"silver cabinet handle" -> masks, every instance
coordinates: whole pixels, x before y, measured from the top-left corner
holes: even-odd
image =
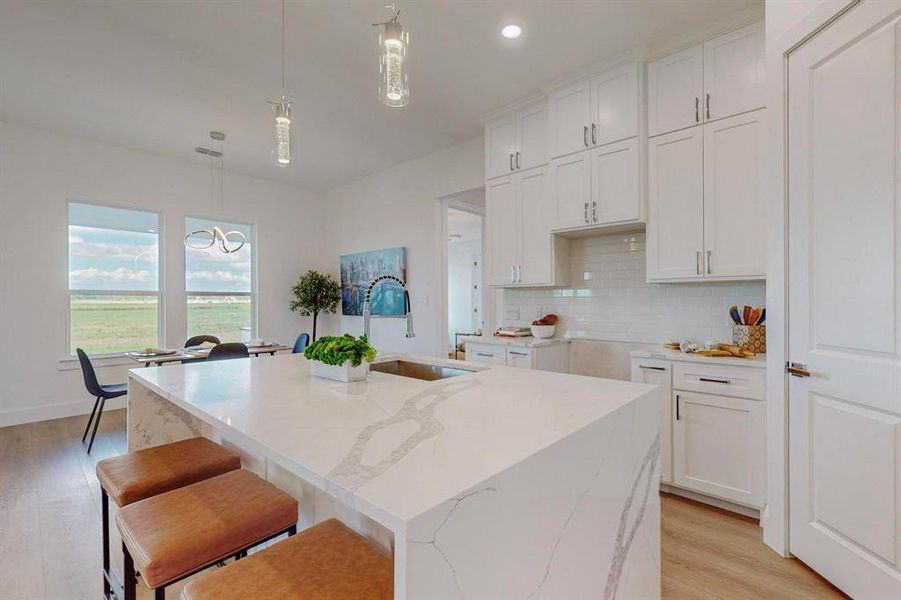
[[[586,125],[584,126],[583,127],[583,141],[585,146],[587,147],[589,146],[588,135],[588,126]]]
[[[515,154],[515,165],[517,169],[520,169],[520,153],[518,150]]]
[[[592,218],[593,222],[597,223],[598,222],[597,215],[597,202],[593,200],[592,205]]]
[[[696,122],[700,122],[700,117],[699,108],[700,100],[697,96],[695,99],[695,118]]]
[[[597,142],[597,127],[595,123],[591,123],[591,132],[592,144],[596,144]]]
[[[681,419],[680,410],[680,397],[677,393],[676,398],[676,419],[677,421]]]
[[[730,380],[699,377],[699,381],[704,382],[712,383],[727,384],[731,383]]]
[[[513,355],[518,356],[524,357],[528,356],[528,354],[523,352],[519,352],[513,351],[512,350],[508,352]]]
[[[711,250],[707,250],[706,257],[706,270],[707,274],[711,274],[712,273],[711,268],[711,262],[712,252]]]
[[[698,251],[696,253],[696,273],[697,275],[701,275],[700,259],[701,253],[702,252]]]
[[[665,367],[652,366],[646,365],[638,365],[640,369],[645,370],[662,371],[666,371]]]
[[[584,204],[584,209],[583,216],[585,223],[589,223],[588,211],[588,207],[589,205],[586,201]]]
[[[706,118],[709,120],[711,118],[710,111],[710,95],[708,92],[706,95]]]
[[[514,154],[510,152],[509,159],[509,167],[510,171],[514,171]]]
[[[511,283],[515,283],[516,279],[515,278],[515,266],[511,264]]]
[[[477,352],[476,355],[477,356],[489,358],[493,358],[494,356],[494,354],[484,353]]]

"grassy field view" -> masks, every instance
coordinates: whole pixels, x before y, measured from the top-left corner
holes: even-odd
[[[157,346],[158,312],[155,298],[78,296],[72,295],[70,321],[71,353],[79,346],[90,354],[122,352]],[[188,335],[207,334],[215,335],[223,341],[241,341],[241,326],[251,326],[251,304],[249,299],[240,297],[231,300],[219,297],[201,297],[196,301],[188,301]]]

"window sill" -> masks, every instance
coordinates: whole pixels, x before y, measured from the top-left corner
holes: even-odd
[[[143,366],[124,356],[124,353],[115,353],[113,354],[107,354],[91,356],[91,361],[95,368],[99,368],[130,365],[135,366]],[[77,356],[70,356],[59,359],[58,364],[58,371],[80,370],[80,364]]]

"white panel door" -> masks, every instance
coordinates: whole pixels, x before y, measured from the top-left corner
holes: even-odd
[[[596,148],[591,151],[591,218],[594,223],[602,224],[636,220],[640,218],[639,142],[638,137]]]
[[[723,36],[704,44],[704,116],[709,120],[722,118],[763,107],[765,90],[765,59],[764,24],[761,22]]]
[[[547,160],[547,104],[542,102],[531,107],[522,110],[517,114],[518,140],[517,154],[514,159],[516,170],[523,170],[546,164]]]
[[[864,599],[901,599],[901,294],[901,200],[899,172],[901,154],[901,1],[888,0],[858,4],[790,55],[788,84],[789,264],[789,360],[806,365],[811,377],[789,376],[789,443],[790,551],[852,597]]]
[[[511,114],[487,124],[485,128],[486,144],[486,154],[485,158],[486,180],[512,173],[515,169],[515,154],[518,148],[517,131],[517,121],[515,115]]]
[[[699,124],[702,119],[703,71],[703,46],[698,46],[648,64],[648,119],[649,135],[654,136]]]
[[[764,278],[766,274],[767,236],[766,203],[763,195],[764,109],[704,124],[704,207],[705,273],[708,278],[725,277]]]
[[[552,263],[553,257],[551,228],[555,212],[554,202],[549,193],[547,168],[539,168],[521,175],[519,187],[519,212],[521,216],[521,259],[518,275],[518,283],[529,284],[548,284],[552,282]]]
[[[512,176],[489,182],[486,186],[486,230],[488,253],[488,282],[492,285],[508,285],[514,282],[515,265],[519,262],[519,216],[517,206],[517,195],[518,179]]]
[[[639,64],[631,64],[591,78],[592,128],[590,133],[592,144],[601,145],[638,136],[639,87]]]
[[[590,91],[589,79],[585,79],[568,86],[556,90],[550,94],[548,99],[549,115],[549,135],[550,157],[554,158],[588,148],[590,143],[589,133],[591,118]]]
[[[649,169],[647,247],[647,280],[672,279],[702,279],[703,224],[703,128],[696,127],[649,139]]]
[[[673,393],[675,417],[673,424],[673,480],[675,485],[758,508],[764,505],[765,456],[764,405],[762,401],[680,391]]]
[[[632,359],[631,381],[636,382],[657,385],[661,388],[661,431],[660,435],[661,445],[660,459],[661,463],[661,480],[665,483],[673,483],[672,436],[672,373],[671,364],[667,361],[648,359]]]
[[[589,151],[584,151],[551,161],[551,181],[553,186],[551,195],[556,207],[556,216],[554,220],[554,228],[558,229],[585,226],[591,223],[590,218],[591,188],[591,164]]]

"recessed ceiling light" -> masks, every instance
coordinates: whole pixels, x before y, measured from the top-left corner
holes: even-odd
[[[518,25],[510,24],[503,27],[501,32],[503,36],[508,39],[513,39],[518,38],[521,34],[522,30]]]

